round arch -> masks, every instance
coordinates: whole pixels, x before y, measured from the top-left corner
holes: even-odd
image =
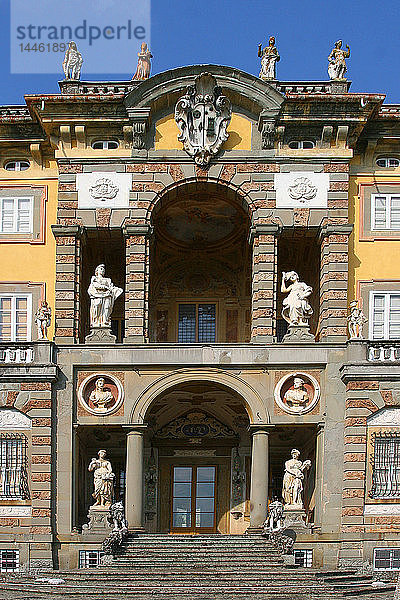
[[[250,384],[234,374],[216,369],[195,370],[183,369],[162,376],[148,386],[139,396],[131,412],[129,422],[132,424],[143,424],[147,413],[152,404],[158,399],[161,394],[182,383],[213,383],[221,385],[236,392],[241,398],[249,418],[250,424],[270,424],[270,417],[268,411],[262,400],[261,396]]]

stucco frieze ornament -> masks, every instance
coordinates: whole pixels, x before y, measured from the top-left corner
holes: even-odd
[[[184,94],[177,102],[175,108],[175,119],[180,131],[178,138],[183,143],[185,151],[192,157],[199,166],[204,167],[208,166],[212,157],[216,155],[224,142],[228,139],[229,135],[226,130],[231,120],[232,109],[230,100],[224,95],[215,78],[209,73],[203,73],[196,77],[194,86],[189,86]]]
[[[342,50],[342,40],[338,40],[335,45],[330,54],[328,58],[329,63],[328,68],[328,74],[331,80],[345,81],[345,74],[347,70],[346,61],[345,59],[350,57],[350,47],[346,44],[346,50]]]
[[[283,480],[282,497],[285,504],[285,509],[302,509],[304,508],[302,495],[304,487],[304,472],[311,468],[311,460],[306,460],[303,462],[299,460],[300,455],[300,451],[296,449],[292,449],[291,454],[292,458],[285,462],[285,470]]]
[[[66,80],[80,80],[80,73],[83,62],[82,54],[78,50],[75,42],[71,41],[68,45],[65,55],[64,60],[62,65]]]
[[[261,42],[258,47],[258,55],[261,59],[261,68],[259,76],[262,80],[276,80],[276,62],[280,61],[280,56],[277,49],[275,45],[275,37],[271,36],[269,39],[269,44],[263,50]]]
[[[96,181],[94,185],[89,188],[89,193],[95,200],[99,200],[103,201],[110,200],[114,199],[117,195],[119,190],[118,186],[114,185],[110,179],[106,178],[101,178]]]
[[[51,309],[45,299],[41,302],[35,315],[35,322],[37,326],[38,340],[47,340],[47,330],[51,323]]]
[[[110,278],[105,277],[105,265],[100,263],[95,270],[95,274],[92,276],[88,291],[91,302],[90,309],[90,325],[92,329],[97,328],[107,328],[111,327],[111,315],[115,301],[123,292],[121,288],[114,286]]]
[[[317,380],[312,375],[301,372],[295,372],[283,376],[276,385],[274,392],[274,397],[277,404],[281,409],[287,413],[295,415],[301,415],[309,412],[314,409],[318,402],[320,397],[320,386]]]
[[[294,182],[294,184],[288,187],[288,193],[291,198],[305,205],[307,205],[312,199],[316,197],[317,193],[317,187],[313,185],[311,181],[306,177],[298,177]]]
[[[349,314],[347,318],[348,324],[348,331],[350,339],[363,339],[363,325],[367,320],[363,312],[358,305],[358,300],[353,300],[349,306]]]
[[[111,506],[113,498],[115,475],[112,470],[111,462],[106,459],[106,450],[98,450],[98,458],[94,458],[93,457],[87,469],[94,474],[94,491],[91,496],[96,500],[92,508],[96,507],[101,508],[107,508]]]

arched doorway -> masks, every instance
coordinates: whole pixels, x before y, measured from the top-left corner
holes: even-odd
[[[158,202],[152,214],[154,237],[151,251],[150,270],[150,340],[158,342],[177,342],[181,343],[248,342],[250,337],[251,277],[251,255],[248,240],[250,220],[241,198],[230,188],[215,183],[193,182],[173,189]]]
[[[250,512],[249,499],[251,443],[249,432],[249,418],[242,398],[238,393],[224,385],[208,381],[189,381],[180,383],[167,389],[156,398],[147,411],[144,419],[148,426],[145,448],[145,526],[147,530],[174,533],[242,533],[248,528]]]

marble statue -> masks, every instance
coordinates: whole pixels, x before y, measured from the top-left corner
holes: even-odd
[[[303,379],[299,377],[295,377],[293,381],[293,388],[286,391],[284,398],[288,405],[297,408],[302,408],[308,403],[310,399],[308,394],[305,388],[305,383]]]
[[[113,523],[113,531],[121,531],[119,530],[127,531],[128,529],[127,520],[126,522],[124,507],[122,502],[116,502],[110,506],[110,516]]]
[[[328,68],[328,74],[331,80],[345,80],[345,75],[347,68],[345,59],[350,57],[350,49],[348,45],[346,45],[347,50],[342,50],[342,40],[338,40],[335,44],[335,46],[332,50],[328,58],[329,63]]]
[[[88,293],[91,301],[90,310],[90,324],[91,328],[97,328],[104,327],[109,328],[111,325],[111,315],[115,301],[123,292],[122,288],[115,287],[110,278],[105,278],[105,265],[100,263],[95,270],[95,274],[92,278],[88,289]]]
[[[300,452],[296,449],[292,449],[291,454],[292,458],[285,462],[285,471],[283,481],[282,497],[285,504],[285,508],[293,508],[304,509],[302,496],[304,475],[304,471],[309,469],[311,466],[311,461],[307,460],[303,462],[299,460]]]
[[[299,280],[299,275],[295,271],[283,272],[282,275],[281,292],[289,294],[283,301],[282,316],[290,325],[308,325],[308,319],[313,314],[313,310],[307,299],[311,294],[313,290],[312,287]]]
[[[37,326],[38,338],[40,340],[47,340],[47,330],[51,323],[51,309],[48,304],[45,300],[41,301],[41,302],[35,315],[35,322]]]
[[[96,409],[100,412],[107,412],[107,404],[116,400],[110,390],[105,390],[104,387],[105,380],[101,377],[96,380],[95,385],[95,389],[91,393],[89,397],[90,401],[95,405]]]
[[[268,515],[264,525],[264,530],[271,532],[275,532],[280,531],[283,527],[283,521],[284,523],[283,514],[283,504],[275,497],[274,501],[269,504]]]
[[[94,491],[92,495],[95,500],[94,507],[102,507],[107,508],[111,506],[113,498],[113,490],[115,475],[112,470],[112,467],[110,461],[106,459],[106,450],[98,450],[98,458],[92,458],[88,468],[90,472],[94,471]]]
[[[350,311],[348,317],[347,316],[349,337],[351,339],[363,339],[363,325],[367,320],[362,310],[358,306],[358,300],[353,300],[355,301],[350,302]]]
[[[276,79],[276,62],[280,61],[280,56],[275,45],[275,37],[271,36],[269,39],[269,45],[262,49],[262,44],[259,44],[258,49],[258,55],[261,59],[261,68],[259,76],[262,80],[272,80]]]
[[[65,54],[64,60],[62,65],[66,80],[76,80],[80,79],[80,73],[83,60],[81,53],[77,49],[76,42],[70,41],[67,50]]]
[[[149,79],[151,67],[151,61],[152,55],[148,48],[147,44],[144,41],[141,45],[141,49],[138,55],[138,62],[136,71],[131,80],[136,80],[141,81]]]

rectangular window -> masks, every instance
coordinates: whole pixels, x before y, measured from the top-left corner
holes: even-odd
[[[370,297],[370,336],[373,339],[382,339],[386,340],[395,339],[400,339],[400,293],[396,292],[371,292]]]
[[[386,570],[400,570],[400,548],[374,548],[374,569],[383,571]]]
[[[32,300],[31,294],[12,294],[8,295],[0,295],[0,342],[16,342],[31,341]]]
[[[371,221],[372,219],[371,228],[373,230],[400,230],[400,196],[388,194],[384,195],[373,195],[371,197]]]
[[[374,449],[372,467],[372,487],[370,493],[371,498],[400,498],[400,434],[383,432],[373,434],[373,439]]]
[[[33,197],[4,197],[0,199],[0,233],[33,233]]]
[[[205,304],[180,304],[178,312],[178,342],[183,343],[194,343],[198,342],[203,343],[216,342],[216,304],[203,303]]]
[[[2,573],[19,572],[19,550],[0,550],[0,572]]]
[[[305,567],[312,567],[313,550],[307,549],[305,550],[294,550],[294,554],[295,564],[296,566]]]
[[[104,552],[97,550],[79,550],[79,568],[83,569],[98,568],[101,564],[101,558],[104,554]]]
[[[27,466],[27,437],[23,434],[0,434],[0,500],[13,499],[29,499],[28,477]]]

